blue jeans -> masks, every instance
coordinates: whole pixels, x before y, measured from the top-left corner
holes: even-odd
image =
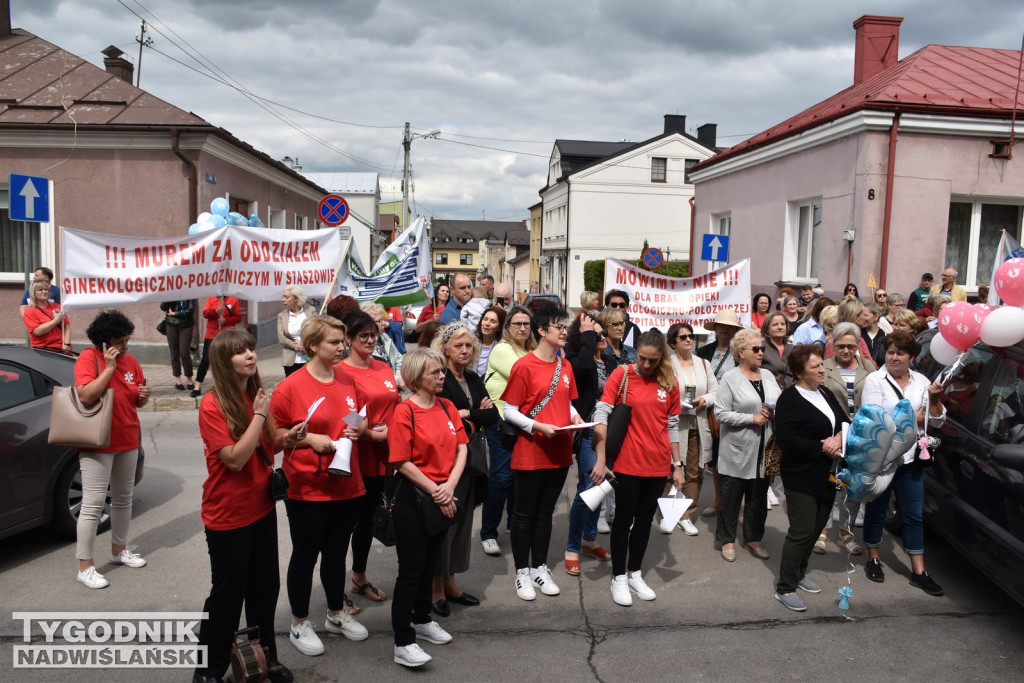
[[[901,532],[904,550],[908,555],[924,555],[923,509],[924,487],[922,471],[917,464],[899,466],[890,485],[877,499],[866,504],[863,529],[865,544],[870,548],[878,548],[881,542],[891,492],[895,490],[902,520]]]
[[[511,453],[502,447],[500,438],[499,425],[491,425],[485,428],[489,445],[490,470],[488,478],[488,499],[482,504],[480,540],[498,539],[498,527],[502,519],[502,513],[507,509],[507,519],[510,524],[514,512],[513,477],[511,466]]]
[[[571,506],[569,514],[569,526],[566,552],[578,553],[581,551],[581,540],[594,541],[597,537],[597,522],[601,508],[591,511],[581,498],[580,494],[595,485],[588,474],[596,463],[596,453],[592,446],[592,430],[588,430],[582,439],[580,451],[577,457],[578,481],[577,491]]]

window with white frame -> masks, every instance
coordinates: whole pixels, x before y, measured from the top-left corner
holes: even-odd
[[[46,265],[56,270],[55,225],[53,221],[45,223],[28,222],[24,224],[10,220],[8,187],[6,183],[0,183],[0,282],[22,284],[26,273],[41,265]],[[53,218],[53,200],[54,184],[50,182],[49,190],[51,219]],[[26,233],[27,231],[28,263],[25,262]]]
[[[271,209],[269,212],[269,218],[270,224],[266,227],[273,229],[286,229],[287,227],[285,222],[286,218],[286,213],[284,209]]]
[[[731,213],[714,214],[711,220],[710,233],[727,237],[731,235]],[[726,261],[712,261],[709,266],[709,270],[715,270],[728,264]]]
[[[460,265],[473,265],[473,254],[462,253],[460,256]]]
[[[448,262],[448,253],[435,253],[435,263],[439,265],[446,265]]]
[[[308,224],[306,216],[295,214],[295,229],[300,231],[308,229]]]
[[[958,272],[957,283],[965,286],[969,291],[974,291],[977,283],[987,283],[991,281],[993,267],[1003,229],[1019,241],[1024,219],[1024,206],[1019,202],[993,200],[973,201],[968,198],[953,198],[950,203],[946,242],[946,256],[943,266],[955,268]]]
[[[818,280],[819,251],[821,238],[822,206],[821,198],[798,202],[791,202],[788,206],[788,223],[786,237],[786,251],[784,257],[784,278],[792,280]]]

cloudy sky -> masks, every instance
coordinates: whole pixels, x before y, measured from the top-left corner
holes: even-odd
[[[12,23],[101,66],[101,50],[114,43],[137,62],[140,15],[151,24],[153,46],[142,54],[142,88],[229,131],[275,158],[297,157],[306,171],[377,171],[380,175],[383,201],[400,198],[402,125],[407,121],[421,134],[440,128],[439,139],[416,139],[412,146],[416,202],[421,212],[444,218],[522,219],[544,185],[547,162],[555,138],[637,142],[661,133],[664,114],[685,114],[691,134],[705,122],[718,123],[719,146],[731,146],[852,84],[854,20],[863,14],[901,15],[900,58],[929,43],[1020,49],[1024,24],[1024,1],[980,0],[967,4],[932,0],[633,0],[222,0],[11,0]],[[277,117],[238,92],[246,89]]]

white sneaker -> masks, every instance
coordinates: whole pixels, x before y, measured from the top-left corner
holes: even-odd
[[[681,530],[688,536],[696,536],[700,533],[698,529],[693,523],[690,519],[681,519],[678,525]]]
[[[865,508],[863,504],[859,507],[855,521],[854,526],[857,527],[863,527],[864,523]]]
[[[548,596],[555,596],[560,594],[560,589],[554,581],[546,565],[542,565],[534,569],[531,574],[533,584],[544,594]]]
[[[632,599],[626,575],[620,575],[613,578],[611,582],[611,594],[615,603],[622,606],[632,606]]]
[[[92,589],[101,589],[107,587],[109,583],[102,574],[97,571],[93,565],[85,570],[77,573],[77,581]]]
[[[769,486],[767,492],[767,499],[770,506],[779,506],[780,502],[776,495],[771,486]]]
[[[446,644],[452,641],[452,636],[446,631],[434,620],[426,624],[412,624],[417,636],[434,644]]]
[[[608,522],[604,516],[600,516],[597,521],[596,529],[598,533],[605,534],[609,534],[611,530]]]
[[[641,600],[650,601],[656,598],[655,592],[649,588],[642,578],[641,571],[634,571],[627,581],[628,590],[633,593],[636,593]]]
[[[397,663],[407,667],[417,667],[431,661],[432,657],[423,651],[418,644],[414,643],[406,646],[394,646],[394,661]]]
[[[325,623],[325,628],[328,632],[340,634],[349,640],[354,641],[362,641],[368,638],[368,630],[362,625],[348,612],[343,610],[333,617],[328,613]]]
[[[522,570],[518,570],[515,581],[516,592],[518,597],[527,601],[531,601],[536,599],[536,592],[531,577],[529,568]]]
[[[488,555],[497,556],[501,554],[501,550],[496,539],[484,539],[482,542],[483,551]]]
[[[675,525],[671,525],[667,523],[667,520],[663,518],[659,523],[659,529],[662,534],[672,534],[674,529]]]
[[[315,632],[312,622],[307,619],[297,626],[290,627],[290,640],[295,647],[303,654],[310,656],[317,656],[323,654],[324,650],[323,644]]]
[[[119,564],[134,568],[139,568],[145,566],[148,562],[139,554],[133,553],[126,548],[116,555],[111,555],[110,562],[114,564]]]

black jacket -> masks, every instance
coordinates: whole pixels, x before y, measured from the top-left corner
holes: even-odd
[[[181,321],[180,326],[185,327],[189,327],[194,326],[194,320],[195,300],[183,300],[181,301],[174,301],[164,302],[160,304],[160,309],[169,317],[175,318]],[[169,312],[171,308],[175,309],[174,313]]]
[[[578,396],[572,403],[578,413],[584,420],[588,420],[599,398],[598,389],[598,374],[594,355],[597,342],[597,334],[592,331],[586,331],[581,333],[581,341],[579,350],[575,352],[566,352],[566,358],[571,366],[576,383]],[[609,375],[618,364],[613,355],[603,356],[606,370]]]
[[[829,475],[834,461],[823,452],[821,441],[841,432],[841,423],[850,421],[845,408],[838,403],[830,391],[821,391],[834,415],[835,421],[834,428],[820,410],[801,395],[795,385],[782,392],[777,402],[774,418],[774,433],[777,443],[782,449],[781,472],[784,488],[829,500],[835,495],[835,486],[829,483]]]
[[[470,410],[470,415],[468,419],[463,419],[463,424],[468,436],[475,430],[497,423],[499,416],[498,409],[494,407],[483,409],[479,408],[481,401],[489,396],[482,380],[474,371],[467,369],[464,374],[470,393],[470,400],[466,397],[465,393],[455,377],[450,371],[446,373],[443,389],[438,395],[451,401],[458,410]],[[487,477],[480,476],[474,478],[475,492],[474,499],[477,505],[482,504],[488,497]]]

